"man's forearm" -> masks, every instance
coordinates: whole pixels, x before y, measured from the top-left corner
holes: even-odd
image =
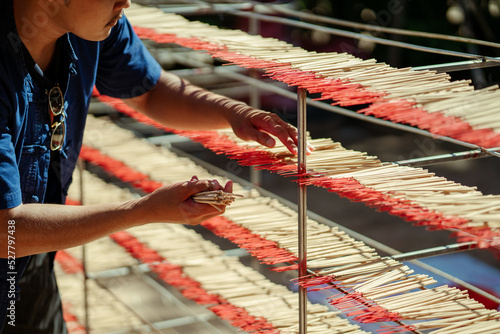
[[[232,191],[232,183],[228,182],[224,188],[217,182],[208,180],[200,180],[194,175],[190,181],[174,183],[159,188],[146,196],[121,203],[115,203],[84,206],[69,206],[50,204],[25,204],[9,209],[0,210],[0,258],[7,258],[9,241],[15,244],[15,257],[21,257],[38,253],[58,250],[83,244],[108,235],[115,232],[139,225],[158,222],[188,224],[197,224],[222,213],[208,204],[201,204],[193,201],[192,196],[203,191],[219,190]]]
[[[249,108],[245,103],[233,100],[229,98],[207,91],[169,73],[163,72],[157,84],[152,90],[140,97],[126,100],[124,101],[129,105],[161,123],[173,128],[187,130],[201,130],[222,128],[226,128],[230,126],[227,119],[228,113],[236,113],[241,110]]]
[[[0,238],[2,246],[0,250],[0,258],[7,258],[7,240],[14,240],[16,257],[21,257],[33,254],[47,252],[79,245],[127,228],[145,223],[143,216],[136,211],[135,206],[136,199],[125,203],[105,204],[86,206],[69,206],[50,204],[24,204],[12,209],[2,211]]]

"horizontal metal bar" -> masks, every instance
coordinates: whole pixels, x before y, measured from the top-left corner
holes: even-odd
[[[454,153],[438,155],[418,158],[398,161],[395,164],[413,167],[419,167],[432,165],[441,163],[458,161],[460,160],[475,159],[489,157],[493,156],[489,152],[496,152],[500,151],[500,147],[482,150],[474,150]]]
[[[250,3],[243,2],[239,3],[210,3],[202,1],[197,1],[193,3],[186,2],[185,4],[178,3],[169,5],[161,1],[156,2],[140,0],[133,1],[138,4],[151,7],[152,6],[157,7],[168,13],[173,13],[181,15],[194,15],[215,14],[229,10],[239,9],[243,10],[247,10],[252,8],[254,6]]]
[[[425,249],[393,255],[391,257],[392,259],[400,261],[400,262],[414,260],[429,257],[441,255],[454,253],[463,251],[475,249],[478,243],[473,241],[474,242],[469,242],[453,244],[444,246],[441,246]]]
[[[382,38],[370,36],[364,34],[351,32],[334,28],[320,26],[304,22],[273,16],[249,12],[245,12],[236,10],[230,10],[226,13],[234,15],[259,19],[263,21],[272,22],[306,29],[319,31],[334,35],[360,40],[367,40],[379,44],[404,48],[417,51],[464,58],[484,60],[488,60],[494,62],[500,62],[500,59],[493,57],[441,49],[423,46],[397,41],[390,40]]]
[[[426,65],[414,67],[413,66],[412,70],[434,70],[438,72],[452,72],[466,70],[485,68],[500,66],[500,62],[494,62],[484,59],[480,60],[470,60],[464,61],[430,65]],[[494,58],[500,60],[500,57],[496,57]]]
[[[439,39],[464,43],[482,45],[496,48],[500,48],[500,44],[498,43],[481,40],[470,38],[433,33],[409,30],[405,29],[387,27],[378,25],[359,23],[335,18],[322,16],[315,14],[303,12],[291,9],[281,5],[265,4],[260,4],[279,13],[295,17],[309,21],[319,22],[342,26],[360,30],[380,32],[409,36],[420,37],[435,39]],[[254,0],[253,3],[257,3]]]
[[[162,330],[172,328],[189,325],[201,322],[201,321],[206,322],[212,320],[216,318],[215,314],[211,313],[204,313],[206,314],[201,314],[194,316],[187,316],[166,320],[155,322],[153,323],[155,327]]]

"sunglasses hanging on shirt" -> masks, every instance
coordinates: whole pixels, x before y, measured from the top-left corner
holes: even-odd
[[[64,103],[64,99],[63,94],[58,84],[47,92],[48,96],[51,124],[50,128],[52,132],[51,135],[50,149],[53,151],[60,151],[64,142],[65,134],[65,126]]]

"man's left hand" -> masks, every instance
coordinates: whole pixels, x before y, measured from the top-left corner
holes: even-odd
[[[270,134],[275,136],[287,147],[289,151],[295,155],[297,154],[298,134],[297,129],[293,126],[283,121],[278,115],[249,107],[247,107],[232,114],[227,118],[235,134],[240,138],[247,141],[252,140],[257,142],[267,147],[271,148],[276,145],[276,141]]]

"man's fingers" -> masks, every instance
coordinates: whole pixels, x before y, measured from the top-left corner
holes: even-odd
[[[214,180],[211,181],[211,187],[212,189],[210,190],[218,190],[222,189],[222,187],[218,181],[214,179]]]
[[[232,193],[233,191],[233,183],[232,181],[228,181],[225,186],[224,189],[225,192],[228,193]]]
[[[276,143],[274,139],[259,126],[254,124],[249,126],[238,131],[238,135],[241,139],[249,141],[252,140],[257,142],[262,145],[270,148],[274,147]]]
[[[296,128],[280,119],[277,115],[273,114],[269,114],[264,117],[260,118],[254,125],[260,130],[273,135],[277,137],[287,148],[292,154],[297,154],[298,133]]]
[[[193,177],[190,181],[185,183],[186,197],[187,198],[191,197],[197,193],[207,191],[219,190],[223,189],[223,188],[217,180],[198,180],[197,178]]]

